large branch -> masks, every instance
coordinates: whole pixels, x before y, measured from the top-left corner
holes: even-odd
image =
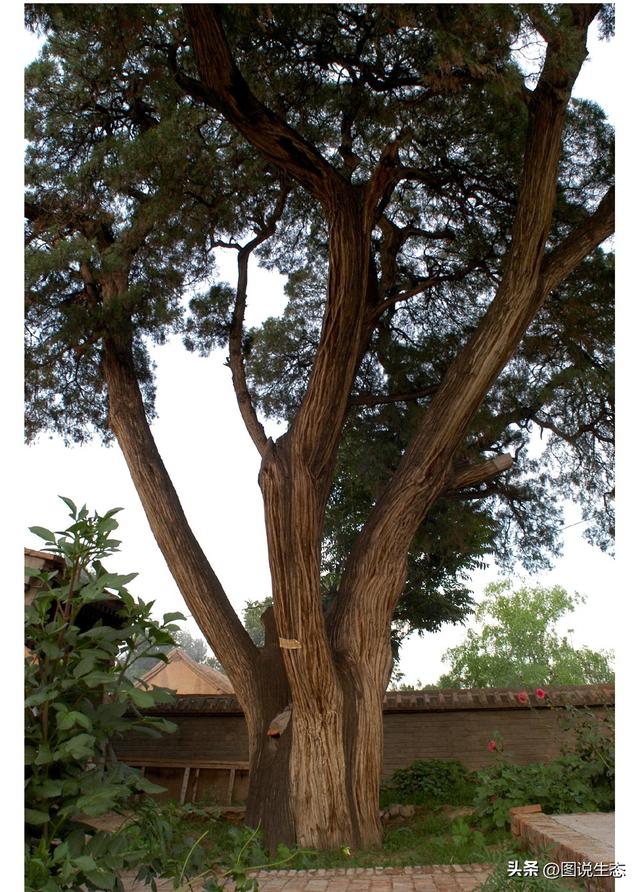
[[[272,163],[287,173],[324,204],[333,196],[334,188],[342,182],[342,178],[318,151],[288,124],[256,98],[245,81],[232,56],[220,19],[219,6],[207,4],[184,4],[184,10],[191,34],[191,41],[204,89],[200,91],[200,97],[222,113],[233,126]]]
[[[557,287],[595,248],[612,235],[615,229],[615,187],[611,186],[594,212],[582,223],[578,226],[554,249],[545,256],[542,266],[542,286],[545,294]]]
[[[282,215],[289,189],[283,186],[273,213],[265,225],[250,242],[240,248],[238,252],[238,277],[234,310],[229,338],[229,366],[231,370],[233,384],[240,412],[248,432],[260,454],[264,455],[268,442],[264,429],[258,418],[248,389],[242,345],[242,338],[247,295],[248,263],[252,252],[275,233],[277,222]]]
[[[320,504],[327,495],[341,428],[360,355],[358,350],[365,309],[370,234],[377,205],[386,192],[393,175],[397,145],[393,144],[384,152],[371,183],[366,188],[353,186],[330,165],[317,149],[255,97],[235,64],[220,21],[219,8],[211,5],[187,4],[185,10],[195,54],[204,88],[201,96],[219,111],[269,161],[283,170],[321,202],[327,214],[329,229],[329,276],[327,302],[319,345],[305,396],[287,437],[295,446],[291,454],[297,456],[323,484],[319,488]],[[263,454],[263,460],[268,459],[268,451]]]
[[[573,26],[565,41],[549,45],[541,75],[528,105],[529,125],[510,249],[505,259],[502,278],[492,302],[473,336],[450,366],[440,388],[425,411],[422,422],[389,483],[362,530],[349,557],[331,619],[332,640],[337,652],[348,653],[363,646],[367,630],[359,628],[359,614],[366,614],[370,621],[388,622],[404,584],[407,551],[424,514],[448,485],[451,461],[484,397],[518,346],[546,294],[545,246],[553,219],[565,116],[573,85],[586,55],[586,32],[595,12],[592,7],[571,7]]]
[[[470,486],[474,486],[492,479],[510,469],[513,464],[513,459],[511,455],[507,454],[501,454],[489,460],[462,468],[455,469],[447,485],[448,490],[459,490]]]
[[[159,453],[148,424],[134,368],[130,345],[120,336],[104,338],[102,369],[107,386],[109,402],[109,424],[119,443],[154,536],[173,576],[188,606],[206,637],[223,663],[240,698],[246,702],[253,695],[254,673],[258,652],[232,607],[220,582],[210,565],[189,525],[177,494]]]

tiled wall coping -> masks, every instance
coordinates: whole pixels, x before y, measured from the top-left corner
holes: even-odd
[[[543,702],[537,699],[534,691],[528,691],[528,701],[523,704],[518,698],[519,690],[506,688],[496,688],[457,690],[445,689],[418,691],[388,692],[384,699],[383,712],[388,713],[498,710],[512,709],[519,710],[532,708],[545,709],[552,703],[557,706],[572,705],[578,707],[613,706],[615,702],[615,690],[613,685],[584,685],[580,686],[560,686],[549,689]],[[213,714],[240,715],[243,711],[234,695],[177,695],[174,703],[164,704],[152,711],[157,714],[190,714],[194,715]]]

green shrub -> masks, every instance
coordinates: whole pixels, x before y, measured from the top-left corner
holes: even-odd
[[[448,761],[432,759],[415,761],[410,767],[395,771],[389,784],[383,787],[381,801],[383,805],[393,801],[421,804],[440,804],[463,805],[472,803],[475,786],[475,774],[467,770],[459,761],[453,760]]]
[[[516,806],[539,803],[543,812],[550,814],[578,812],[611,811],[614,807],[615,770],[614,765],[614,742],[611,730],[611,718],[608,713],[603,721],[587,710],[568,707],[563,710],[562,726],[573,734],[573,746],[565,748],[563,755],[545,763],[513,765],[498,748],[495,762],[490,766],[477,772],[478,780],[474,802],[476,819],[483,828],[505,829],[510,823],[510,809]]]
[[[66,889],[120,889],[117,870],[138,866],[145,857],[141,844],[133,847],[131,835],[96,830],[85,819],[126,807],[133,795],[162,791],[135,770],[117,762],[109,741],[133,727],[154,736],[176,728],[164,719],[144,715],[139,711],[171,697],[167,691],[138,689],[126,675],[134,652],[138,656],[157,656],[159,646],[171,645],[180,614],[166,614],[161,625],[150,619],[151,605],[134,600],[125,587],[135,574],[125,576],[107,572],[100,561],[116,552],[120,543],[111,537],[118,524],[114,517],[118,508],[99,516],[64,499],[71,511],[72,526],[58,534],[37,526],[31,530],[45,540],[45,550],[64,559],[66,569],[60,574],[27,572],[40,578],[42,586],[26,609],[25,639],[30,649],[25,661],[26,889],[50,892]],[[79,619],[82,609],[116,597],[120,598],[119,629],[99,623],[89,628]]]

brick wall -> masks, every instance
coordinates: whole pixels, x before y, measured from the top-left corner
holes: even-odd
[[[502,689],[479,689],[464,691],[437,691],[388,693],[385,698],[383,775],[386,779],[398,768],[405,767],[418,759],[458,759],[471,770],[490,763],[492,758],[486,744],[498,731],[502,737],[505,749],[517,763],[547,761],[560,753],[564,735],[557,722],[559,712],[539,703],[531,692],[528,705],[518,702],[517,691]],[[173,762],[181,760],[245,761],[249,758],[245,721],[235,697],[177,696],[175,704],[162,708],[162,714],[178,725],[176,734],[156,739],[133,733],[113,744],[121,761],[165,758]],[[571,705],[589,709],[597,716],[614,708],[614,690],[612,686],[568,686],[555,688],[550,695],[557,706]]]
[[[177,725],[177,731],[173,734],[157,738],[134,732],[128,733],[126,737],[113,741],[114,748],[121,761],[142,761],[146,758],[157,759],[165,758],[172,762],[177,762],[182,759],[186,762],[198,760],[207,761],[248,761],[248,743],[245,720],[242,715],[215,714],[180,715],[164,713],[162,714]]]

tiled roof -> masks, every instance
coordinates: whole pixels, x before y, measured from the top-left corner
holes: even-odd
[[[64,567],[64,558],[60,555],[48,552],[41,551],[26,547],[24,547],[25,563],[26,565],[39,567],[44,563],[49,563],[56,567]]]
[[[552,703],[559,706],[570,705],[581,706],[614,704],[614,685],[592,685],[568,686],[555,686],[547,691],[544,700],[538,700],[535,695],[535,689],[525,690],[529,700],[523,704],[518,698],[522,689],[504,688],[477,688],[460,690],[450,689],[433,689],[417,691],[386,692],[384,700],[384,712],[437,711],[490,709],[544,707]]]
[[[177,647],[167,654],[167,663],[161,660],[136,682],[138,686],[145,686],[151,683],[155,677],[174,661],[180,661],[186,664],[195,674],[199,676],[211,686],[217,687],[221,691],[221,695],[232,694],[232,686],[227,676],[212,667],[197,662],[182,648]],[[176,695],[179,697],[202,696],[208,695]]]
[[[175,695],[174,703],[161,704],[147,711],[150,713],[157,714],[181,714],[186,713],[194,715],[219,714],[243,715],[243,711],[234,695],[207,695]]]
[[[615,705],[615,690],[613,685],[585,685],[581,686],[558,686],[548,690],[546,699],[542,703],[536,699],[534,690],[528,691],[529,703],[522,704],[518,699],[519,690],[508,688],[498,688],[457,690],[447,689],[389,692],[385,694],[383,709],[384,713],[462,711],[483,709],[522,709],[531,707],[542,708],[551,701],[554,705],[595,706]],[[174,703],[159,706],[152,712],[174,714],[218,714],[241,715],[243,711],[234,695],[177,695]]]

